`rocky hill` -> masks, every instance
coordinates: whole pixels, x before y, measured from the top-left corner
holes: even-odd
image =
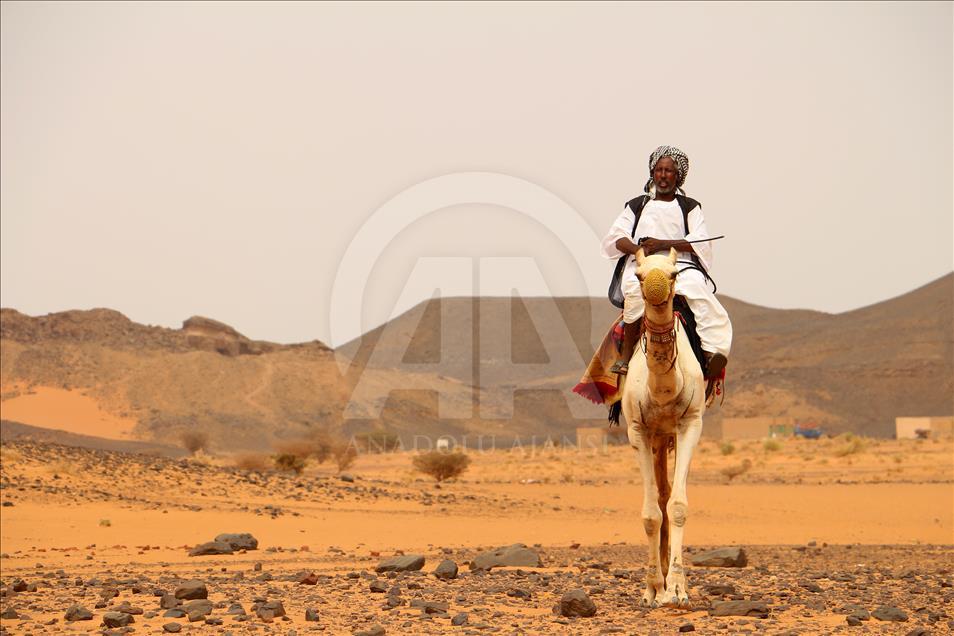
[[[115,310],[66,311],[33,318],[11,309],[0,310],[0,369],[3,403],[27,397],[37,386],[76,390],[96,400],[104,411],[136,420],[135,436],[141,440],[170,445],[184,429],[204,429],[222,449],[257,448],[319,429],[346,434],[380,427],[397,433],[409,444],[414,435],[496,436],[499,444],[518,436],[571,436],[576,426],[603,422],[604,410],[570,393],[593,349],[592,340],[609,327],[616,312],[603,298],[452,298],[428,301],[335,351],[317,341],[289,346],[251,340],[228,326],[207,318],[191,317],[178,329],[139,325]],[[733,318],[735,337],[724,406],[707,414],[707,432],[717,434],[722,416],[788,416],[825,425],[830,431],[852,430],[870,435],[890,436],[896,416],[941,415],[954,412],[954,273],[902,296],[845,314],[763,308],[730,298],[722,299]],[[440,415],[437,391],[453,416]]]

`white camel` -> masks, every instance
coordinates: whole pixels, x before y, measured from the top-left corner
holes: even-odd
[[[642,604],[649,607],[667,606],[689,608],[689,600],[682,553],[684,528],[688,513],[686,486],[691,457],[702,432],[702,417],[706,406],[704,377],[685,331],[674,315],[673,305],[677,252],[672,248],[668,257],[663,255],[645,256],[642,248],[636,253],[637,273],[645,302],[643,335],[630,361],[621,396],[622,414],[627,424],[629,441],[635,449],[643,484],[642,519],[649,545],[649,565]],[[674,477],[670,488],[667,463],[670,447],[675,451]]]

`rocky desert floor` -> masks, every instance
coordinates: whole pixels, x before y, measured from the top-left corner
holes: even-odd
[[[845,437],[819,440],[702,441],[693,459],[686,530],[687,562],[709,549],[730,547],[745,551],[745,567],[688,567],[691,609],[640,608],[647,553],[640,518],[641,488],[631,449],[518,448],[492,451],[470,450],[472,465],[460,478],[439,484],[412,470],[413,452],[360,455],[344,475],[328,463],[307,466],[302,474],[238,468],[234,457],[202,453],[188,460],[110,452],[22,440],[2,444],[0,551],[3,632],[13,634],[88,632],[355,633],[661,634],[682,632],[798,634],[835,633],[917,634],[954,632],[954,442],[947,440],[876,440]],[[540,563],[473,569],[482,553],[521,542]],[[251,533],[257,549],[236,547],[232,554],[189,555],[189,551],[223,533]],[[563,595],[580,589],[596,609],[592,617],[574,617]],[[398,566],[421,569],[378,572],[384,561],[404,555]],[[749,615],[719,616],[733,610]]]

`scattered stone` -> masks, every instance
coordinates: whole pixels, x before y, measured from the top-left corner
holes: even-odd
[[[372,593],[384,593],[388,591],[388,583],[378,579],[376,579],[370,583],[369,588]]]
[[[691,556],[690,558],[692,565],[700,567],[746,567],[748,562],[746,553],[742,547],[727,547],[698,553]]]
[[[224,533],[215,537],[212,543],[222,543],[229,544],[232,550],[256,550],[258,547],[258,541],[254,536],[249,533],[238,533],[234,534]]]
[[[93,616],[92,612],[80,605],[76,604],[69,607],[66,612],[64,617],[66,621],[71,622],[85,620],[92,620]]]
[[[203,618],[211,613],[213,608],[212,602],[207,599],[198,599],[187,602],[181,608],[191,619],[192,615],[197,615],[203,617]]]
[[[310,622],[315,622],[319,620],[319,613],[317,609],[312,608],[308,608],[305,612],[305,621]]]
[[[198,545],[191,549],[187,555],[191,556],[222,555],[229,555],[234,553],[232,546],[229,543],[216,541],[212,541]]]
[[[176,596],[172,594],[163,594],[160,600],[160,609],[170,609],[176,607],[180,604],[180,600]]]
[[[174,593],[175,598],[188,600],[199,599],[208,599],[208,591],[204,582],[197,580],[190,580],[177,587]]]
[[[169,622],[163,625],[163,630],[168,633],[177,633],[181,631],[182,627],[179,623],[175,622]]]
[[[846,615],[846,621],[849,626],[858,626],[862,625],[862,621],[854,615]]]
[[[131,615],[124,612],[106,612],[103,616],[103,625],[111,628],[124,627],[134,622],[133,618]]]
[[[767,618],[769,613],[768,607],[764,601],[742,600],[736,600],[732,601],[720,601],[714,602],[708,612],[710,616],[748,616],[760,618]]]
[[[5,619],[16,619],[20,618],[19,614],[11,607],[9,607],[0,612],[0,618]]]
[[[467,624],[469,617],[467,613],[457,613],[451,620],[451,624],[454,626],[462,626]]]
[[[872,612],[871,615],[875,618],[882,621],[900,622],[904,622],[908,621],[908,615],[897,607],[889,606],[881,606]]]
[[[388,572],[418,571],[423,567],[425,562],[425,557],[420,555],[407,555],[405,556],[397,556],[381,561],[375,569],[377,573]]]
[[[366,630],[358,631],[354,632],[354,636],[384,636],[386,633],[384,627],[378,624],[376,624]]]
[[[478,554],[470,563],[470,570],[490,570],[495,567],[519,566],[532,567],[543,567],[543,563],[537,553],[523,544],[519,543],[499,548],[495,550]]]
[[[298,584],[307,585],[316,585],[319,579],[317,575],[313,572],[299,574],[296,578]]]
[[[691,623],[687,623],[682,625],[678,629],[678,633],[686,633],[695,631],[695,626]]]
[[[226,611],[225,613],[228,615],[234,615],[243,616],[247,614],[244,608],[241,603],[232,603]]]
[[[597,612],[597,607],[590,597],[581,589],[574,589],[564,594],[561,599],[559,604],[560,614],[565,617],[593,617]]]
[[[269,601],[258,606],[255,611],[260,618],[267,616],[271,618],[277,618],[287,615],[281,601]]]
[[[442,580],[449,580],[456,579],[458,575],[458,566],[453,560],[445,559],[437,566],[433,572],[434,576]]]

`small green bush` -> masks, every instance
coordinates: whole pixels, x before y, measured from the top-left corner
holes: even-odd
[[[773,452],[781,450],[782,445],[779,441],[775,439],[770,438],[764,441],[763,447],[765,451],[769,452]]]
[[[735,452],[735,447],[731,443],[726,441],[720,444],[720,450],[722,455],[729,455]]]

